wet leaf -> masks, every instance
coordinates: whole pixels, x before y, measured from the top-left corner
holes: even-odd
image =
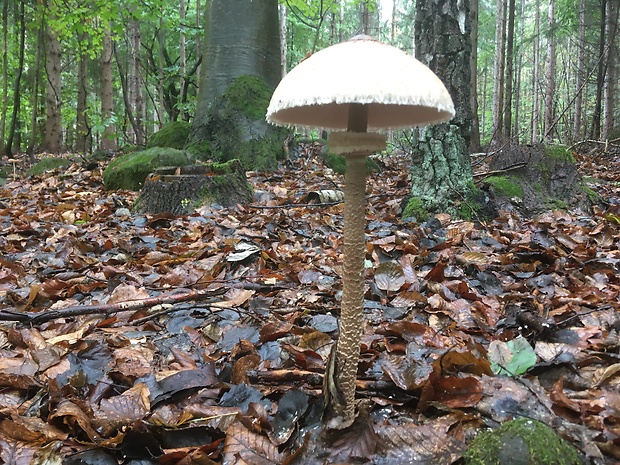
[[[517,376],[525,373],[536,364],[537,357],[535,351],[529,344],[525,338],[520,337],[507,342],[499,341],[493,341],[489,344],[488,357],[491,364],[491,368],[494,373],[501,376]]]

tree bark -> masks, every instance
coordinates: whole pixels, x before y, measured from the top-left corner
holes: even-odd
[[[0,116],[0,157],[5,154],[5,139],[6,120],[8,105],[8,44],[7,40],[8,18],[8,0],[3,1],[2,16],[2,104]]]
[[[504,111],[505,69],[505,53],[506,31],[506,0],[497,0],[496,26],[495,33],[495,52],[494,75],[493,100],[493,118],[491,144],[492,149],[500,148],[504,141],[503,128]]]
[[[137,20],[132,20],[129,25],[130,64],[127,76],[128,82],[129,100],[134,119],[135,124],[132,125],[133,141],[138,146],[144,145],[143,115],[142,74],[140,58],[141,46],[141,35],[140,22]]]
[[[510,141],[512,136],[511,132],[512,128],[512,113],[513,91],[514,69],[514,42],[515,20],[515,0],[509,0],[507,14],[508,18],[506,40],[505,95],[505,105],[503,113],[503,136],[506,141]]]
[[[522,132],[521,127],[520,115],[521,105],[521,90],[522,82],[523,60],[524,53],[523,48],[523,44],[519,48],[519,55],[517,68],[518,70],[515,77],[515,89],[514,96],[515,94],[513,128],[512,132],[513,136],[513,142],[519,145]],[[519,35],[522,39],[525,34],[525,20],[526,16],[525,11],[525,0],[521,0],[520,30]]]
[[[46,107],[46,115],[45,132],[43,142],[43,149],[50,153],[59,153],[61,149],[62,139],[61,114],[61,46],[54,31],[48,27],[46,66],[47,82]]]
[[[417,57],[440,77],[444,83],[454,102],[456,113],[454,118],[448,123],[440,124],[420,130],[417,147],[412,156],[412,197],[418,198],[429,212],[450,211],[454,212],[455,200],[460,199],[470,189],[472,177],[469,153],[472,120],[471,111],[470,81],[471,39],[469,16],[469,0],[430,0],[416,3],[415,36]]]
[[[592,124],[590,132],[590,138],[597,139],[601,136],[602,97],[604,84],[605,68],[605,61],[603,58],[605,54],[606,34],[606,0],[601,0],[601,16],[600,25],[599,48],[599,58],[596,83],[596,94],[595,105],[592,120]]]
[[[21,87],[21,82],[24,66],[25,34],[26,28],[25,19],[24,2],[22,1],[16,3],[16,12],[19,6],[19,21],[18,25],[19,45],[19,53],[17,74],[16,75],[13,94],[13,108],[10,127],[5,149],[7,154],[10,155],[13,153],[13,143],[19,123],[18,119],[20,107],[21,95],[20,91]],[[20,142],[18,138],[17,147],[17,151],[19,149]]]
[[[605,34],[607,39],[606,56],[606,69],[603,92],[603,107],[602,140],[608,139],[610,133],[614,127],[615,120],[614,119],[615,104],[617,100],[618,81],[617,64],[618,57],[617,38],[619,9],[618,0],[607,0],[606,4],[606,27]]]
[[[45,53],[45,27],[42,23],[37,30],[37,35],[36,58],[33,75],[32,90],[32,98],[31,102],[32,108],[30,128],[30,140],[26,152],[29,156],[30,162],[35,163],[34,152],[37,139],[38,129],[38,123],[39,107],[38,103],[39,97],[41,68],[42,58]]]
[[[481,152],[480,135],[480,124],[478,116],[478,89],[477,91],[478,81],[477,77],[478,71],[478,56],[477,52],[478,36],[478,26],[479,0],[471,0],[470,16],[471,30],[471,42],[472,46],[471,51],[470,70],[471,82],[470,87],[471,103],[472,125],[470,145],[470,152]]]
[[[113,84],[112,61],[113,48],[111,34],[110,26],[106,25],[103,37],[101,59],[101,115],[104,127],[101,138],[100,147],[103,150],[116,150],[115,127],[113,120]]]
[[[186,18],[186,7],[185,0],[179,0],[180,16],[180,31],[179,54],[179,67],[180,71],[179,90],[179,98],[178,102],[179,110],[179,116],[182,121],[187,121],[188,119],[185,109],[186,85],[187,85],[186,78],[186,40],[184,31]]]
[[[543,140],[551,140],[552,136],[554,115],[554,95],[556,88],[555,82],[556,62],[555,14],[555,0],[549,0],[548,19],[548,25],[549,29],[548,34],[547,57],[546,64],[546,81],[545,104],[544,135]]]
[[[90,130],[87,119],[88,77],[88,63],[87,44],[85,43],[87,39],[85,34],[81,34],[78,38],[78,48],[79,52],[78,65],[78,78],[77,80],[78,88],[76,118],[76,144],[75,148],[77,152],[85,153],[90,150],[90,145],[88,141],[90,134]]]
[[[583,90],[585,78],[585,58],[586,36],[586,0],[580,0],[579,9],[579,35],[577,44],[578,48],[578,55],[576,89],[577,94],[576,95],[574,105],[573,132],[573,140],[576,141],[582,139],[582,120],[583,98]]]
[[[532,120],[531,143],[538,143],[540,112],[540,107],[539,100],[540,88],[539,84],[540,80],[540,0],[536,0],[535,3],[534,48],[533,52],[534,56],[534,68],[532,77],[533,81],[533,92],[532,115]]]
[[[279,20],[280,42],[281,61],[282,77],[284,77],[287,73],[287,15],[288,17],[286,4],[280,4],[279,7]]]

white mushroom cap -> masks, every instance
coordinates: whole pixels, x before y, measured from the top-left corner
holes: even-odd
[[[437,76],[427,67],[412,56],[397,48],[377,41],[367,36],[357,36],[350,40],[319,51],[300,63],[283,78],[274,92],[267,111],[267,121],[278,125],[336,130],[347,130],[350,103],[365,104],[368,108],[368,131],[408,128],[446,121],[454,117],[454,106],[446,88]]]

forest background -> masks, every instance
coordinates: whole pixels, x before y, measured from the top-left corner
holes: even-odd
[[[211,3],[204,0],[119,0],[112,2],[101,0],[2,0],[0,154],[9,156],[16,152],[38,153],[89,152],[96,149],[111,150],[145,145],[151,135],[169,121],[191,120],[195,112],[199,85],[204,20]],[[604,140],[617,138],[618,100],[618,0],[473,0],[471,4],[472,64],[472,105],[474,117],[471,151],[475,152],[507,142],[526,143],[544,140],[569,144],[584,139]],[[283,75],[308,54],[363,32],[415,54],[414,31],[415,5],[413,0],[287,0],[279,3]]]

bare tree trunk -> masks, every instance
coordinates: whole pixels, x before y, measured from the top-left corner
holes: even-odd
[[[586,0],[580,0],[579,9],[579,28],[578,49],[577,77],[576,86],[576,95],[574,105],[573,132],[573,140],[580,140],[582,137],[582,120],[583,98],[583,91],[585,76],[585,56],[586,20]]]
[[[606,33],[606,0],[601,0],[601,7],[600,35],[599,46],[599,58],[596,83],[597,83],[595,105],[592,120],[592,124],[589,137],[597,139],[601,136],[602,93],[604,85],[605,61],[602,57],[605,55]]]
[[[555,27],[555,7],[554,0],[549,0],[548,19],[548,28],[549,26],[546,67],[546,81],[545,104],[544,135],[543,139],[549,140],[552,139],[552,135],[554,115],[554,95],[556,88],[555,82],[556,62],[556,50]]]
[[[188,120],[185,110],[186,92],[186,39],[185,34],[186,8],[186,4],[185,0],[179,0],[180,14],[180,32],[179,55],[180,78],[179,87],[179,97],[178,101],[179,111],[179,116],[180,120],[184,121]]]
[[[395,44],[395,38],[396,22],[397,0],[393,0],[392,4],[391,21],[391,23],[390,44],[393,45]]]
[[[287,50],[288,52],[287,43],[287,8],[285,4],[279,4],[279,19],[280,41],[281,64],[282,70],[282,78],[287,74]]]
[[[158,44],[157,80],[157,86],[158,104],[155,109],[157,116],[158,125],[161,127],[164,123],[164,116],[163,116],[166,106],[164,91],[164,37],[165,39],[164,33],[163,18],[160,17],[159,24],[159,29],[157,34]]]
[[[76,118],[76,142],[75,151],[85,153],[90,150],[88,140],[90,131],[87,120],[88,76],[88,63],[87,44],[84,43],[87,41],[86,35],[82,33],[78,38],[78,47],[80,54],[78,61],[78,77],[77,81],[78,87]]]
[[[8,45],[7,41],[8,17],[8,0],[3,1],[2,16],[2,107],[0,115],[0,157],[5,154],[5,139],[6,120],[8,105]]]
[[[378,16],[377,18],[378,10],[376,0],[360,0],[359,34],[369,35],[378,34]]]
[[[485,64],[483,74],[483,80],[482,97],[483,107],[481,112],[482,116],[481,121],[481,126],[482,130],[481,135],[482,140],[486,140],[486,128],[487,120],[486,116],[487,112],[487,99],[488,77],[488,60],[485,60]]]
[[[133,137],[133,142],[138,145],[144,145],[143,118],[142,76],[140,59],[141,43],[141,38],[140,23],[136,20],[131,20],[129,27],[130,57],[129,69],[127,74],[128,78],[128,82],[129,100],[135,123],[132,127]]]
[[[471,32],[471,41],[472,45],[470,65],[471,84],[470,87],[472,115],[472,125],[470,147],[471,152],[481,152],[480,139],[480,124],[478,114],[478,92],[477,88],[478,84],[477,76],[478,72],[477,68],[478,62],[477,46],[478,42],[478,15],[479,9],[478,0],[471,0],[470,14]]]
[[[532,122],[531,143],[538,142],[540,111],[540,105],[539,101],[540,93],[540,17],[540,0],[536,0],[535,5],[535,14],[534,51],[533,49],[534,57],[533,84]]]
[[[201,30],[202,26],[201,22],[202,16],[202,10],[201,0],[196,0],[196,29]],[[201,34],[196,34],[195,39],[196,56],[196,60],[200,60],[202,56],[202,41]],[[195,81],[196,91],[198,95],[199,89],[201,66],[196,66],[196,77]]]
[[[508,142],[511,138],[512,118],[513,85],[514,73],[514,40],[515,18],[515,0],[509,0],[508,11],[507,39],[506,42],[506,58],[505,81],[505,107],[503,117],[503,136]]]
[[[43,24],[41,24],[37,32],[37,36],[36,57],[32,87],[32,98],[31,102],[32,108],[30,129],[30,140],[26,151],[29,156],[30,161],[34,163],[34,151],[36,143],[38,130],[38,114],[39,106],[38,101],[39,97],[41,66],[42,58],[45,52],[45,28]]]
[[[618,0],[607,0],[606,13],[606,25],[607,51],[605,60],[607,64],[604,82],[603,95],[603,107],[602,140],[608,139],[610,133],[614,127],[614,115],[615,105],[617,98],[616,93],[618,89],[618,75],[617,70],[618,66],[617,61],[618,59],[616,42],[618,27],[618,15],[619,11]]]
[[[20,143],[19,136],[16,137],[16,130],[19,124],[18,118],[19,114],[21,98],[21,91],[20,93],[21,82],[24,66],[25,34],[26,28],[24,6],[24,1],[16,1],[15,7],[15,11],[18,11],[19,6],[19,23],[15,25],[18,27],[19,45],[19,54],[17,72],[15,80],[14,89],[13,108],[10,127],[5,149],[7,154],[10,155],[13,153],[13,145],[14,137],[17,141],[16,145],[18,151]]]
[[[513,128],[512,132],[513,136],[513,140],[516,144],[520,143],[520,136],[523,131],[521,131],[521,124],[519,118],[520,117],[521,101],[522,70],[523,66],[523,44],[521,43],[519,50],[519,54],[516,77],[515,87],[515,104]],[[519,37],[523,38],[525,33],[525,0],[521,0],[520,30]]]
[[[106,25],[103,37],[101,60],[101,116],[104,124],[104,128],[100,144],[101,150],[116,150],[115,127],[113,120],[113,83],[112,60],[113,49],[110,26]]]
[[[495,52],[493,103],[493,125],[491,143],[491,147],[495,149],[499,148],[505,139],[502,133],[503,128],[504,94],[504,85],[505,51],[506,17],[506,0],[497,0],[497,10],[495,36]]]
[[[45,132],[43,142],[43,149],[50,153],[59,153],[61,149],[62,138],[61,115],[61,46],[54,31],[48,27],[46,66],[47,82],[46,109],[46,117]]]

